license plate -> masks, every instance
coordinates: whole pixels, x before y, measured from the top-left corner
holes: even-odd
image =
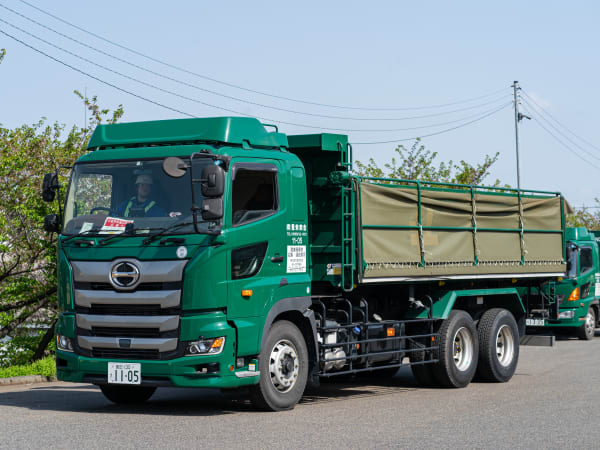
[[[108,384],[141,384],[141,363],[128,363],[108,362]]]
[[[535,319],[530,318],[526,319],[526,326],[544,326],[544,319]]]

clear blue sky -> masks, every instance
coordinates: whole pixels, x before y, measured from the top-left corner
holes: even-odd
[[[510,102],[512,80],[518,80],[526,94],[576,135],[571,134],[541,111],[521,126],[521,183],[524,188],[562,191],[573,205],[593,205],[598,192],[600,170],[599,83],[600,5],[593,1],[422,2],[376,1],[237,2],[109,0],[99,2],[26,0],[31,4],[94,33],[178,67],[228,83],[271,94],[319,103],[343,106],[405,108],[444,104],[502,92],[473,101],[440,108],[399,111],[370,111],[329,108],[268,97],[229,87],[149,61],[66,25],[17,0],[0,0],[0,4],[101,51],[180,81],[174,82],[148,73],[81,46],[1,7],[0,18],[67,50],[133,78],[196,100],[191,101],[139,84],[64,53],[0,21],[0,29],[85,72],[134,93],[197,117],[232,114],[198,103],[202,102],[280,123],[280,130],[292,134],[320,131],[280,122],[356,130],[393,129],[448,124],[408,131],[347,131],[352,142],[393,141],[431,133],[465,123]],[[0,34],[0,46],[8,52],[0,68],[0,122],[5,128],[34,123],[41,117],[69,125],[84,123],[84,107],[72,90],[87,90],[88,95],[98,95],[101,105],[111,108],[123,103],[126,121],[186,117],[126,94],[67,68]],[[457,130],[422,139],[428,149],[439,152],[440,160],[482,161],[484,154],[501,153],[490,177],[516,186],[514,116],[512,105],[486,118]],[[396,144],[354,145],[355,158],[365,162],[370,156],[382,164],[390,159]],[[200,89],[206,89],[264,105],[307,113],[303,115],[270,109],[217,96]],[[439,115],[408,120],[381,120],[433,114]],[[540,124],[560,138],[572,151],[552,138]],[[319,117],[314,114],[348,118],[338,119]]]

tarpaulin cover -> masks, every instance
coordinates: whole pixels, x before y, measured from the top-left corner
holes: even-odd
[[[456,275],[550,273],[564,272],[566,268],[563,257],[561,197],[556,195],[521,195],[521,206],[517,194],[475,190],[472,196],[470,190],[421,188],[421,225],[424,229],[419,230],[418,192],[415,186],[401,185],[380,185],[362,182],[360,186],[359,203],[362,231],[361,254],[366,265],[362,274],[364,278],[375,277],[447,276]],[[416,227],[402,229],[396,227]],[[436,227],[445,229],[426,229]]]

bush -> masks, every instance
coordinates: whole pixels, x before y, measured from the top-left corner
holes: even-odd
[[[56,368],[55,361],[53,356],[48,356],[30,364],[13,366],[6,368],[0,369],[0,378],[5,378],[30,375],[40,375],[50,377],[56,376]]]

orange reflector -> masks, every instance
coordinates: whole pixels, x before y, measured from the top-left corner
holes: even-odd
[[[580,303],[581,308],[582,307],[585,306],[585,303]]]
[[[387,335],[388,337],[392,337],[395,336],[395,330],[392,326],[392,328],[387,328]]]
[[[360,349],[360,344],[356,344],[356,349]]]
[[[579,300],[580,296],[579,295],[579,287],[576,287],[571,293],[567,300],[568,301],[575,301]]]
[[[253,291],[248,289],[249,290],[242,290],[241,295],[244,297],[251,297],[253,295]]]
[[[433,335],[431,338],[432,343],[433,342],[435,342],[435,338]]]
[[[233,372],[234,371],[234,367],[235,366],[231,365],[229,367],[230,372]]]
[[[223,344],[223,338],[218,338],[214,340],[211,346],[211,348],[220,348]]]

